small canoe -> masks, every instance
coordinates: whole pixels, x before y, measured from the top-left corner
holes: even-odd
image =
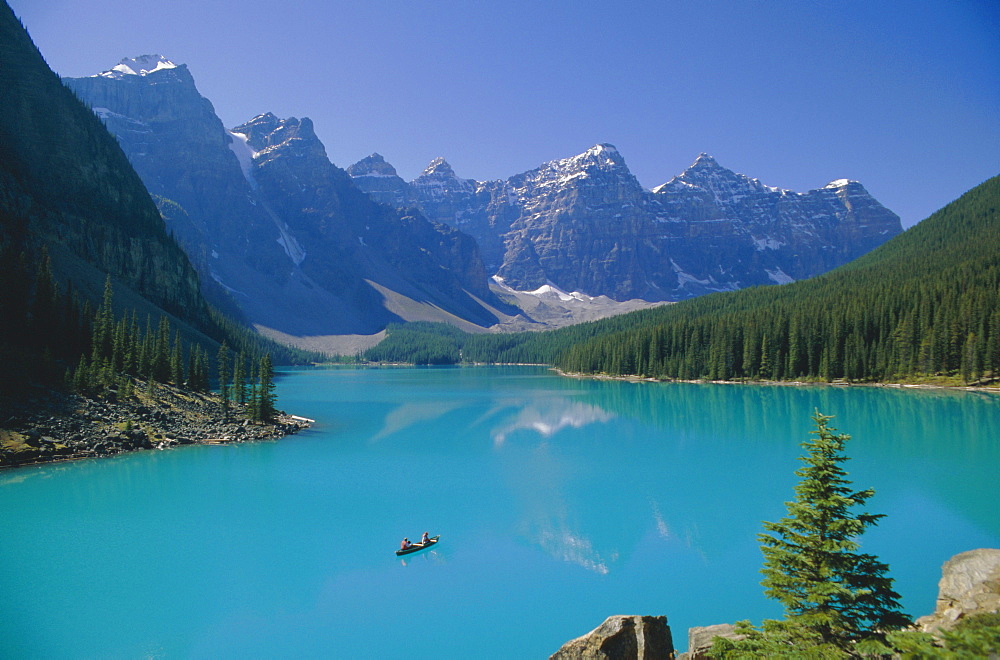
[[[430,538],[426,544],[420,543],[412,544],[409,548],[396,550],[396,555],[399,556],[416,552],[432,546],[438,542],[440,535],[436,535]]]

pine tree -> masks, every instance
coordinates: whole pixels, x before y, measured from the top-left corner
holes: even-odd
[[[217,357],[219,382],[221,403],[224,419],[228,419],[229,405],[229,348],[224,340],[219,349]]]
[[[808,455],[800,458],[806,465],[795,473],[803,479],[795,488],[796,500],[787,504],[789,515],[776,523],[764,522],[764,528],[770,533],[758,535],[765,559],[763,584],[766,595],[783,603],[788,620],[817,633],[822,641],[847,651],[861,640],[881,641],[887,632],[908,625],[910,620],[900,611],[899,595],[892,590],[892,579],[886,576],[890,567],[871,554],[858,554],[858,538],[869,526],[874,526],[883,515],[866,513],[853,514],[850,509],[864,504],[875,492],[871,489],[853,492],[841,464],[848,459],[843,453],[848,434],[833,435],[836,429],[828,427],[829,417],[816,412],[812,418],[816,424],[815,437],[803,443]]]
[[[257,414],[261,422],[271,421],[277,412],[275,406],[276,398],[274,393],[275,387],[273,380],[273,367],[270,352],[260,359],[259,374],[258,399]]]
[[[184,387],[184,378],[182,352],[182,342],[179,331],[176,331],[171,354],[170,367],[171,374],[170,378],[176,387],[180,388]]]
[[[233,374],[233,398],[235,403],[242,406],[246,404],[246,356],[245,351],[241,350],[234,363]]]
[[[258,369],[252,361],[250,365],[249,382],[249,389],[247,405],[247,417],[252,421],[256,422],[260,420],[257,380]]]
[[[170,377],[170,326],[168,318],[164,316],[160,318],[156,336],[152,362],[154,373],[154,378],[160,382],[167,382]]]

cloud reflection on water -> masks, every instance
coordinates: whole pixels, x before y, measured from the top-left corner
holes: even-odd
[[[565,428],[580,428],[595,423],[605,423],[613,419],[615,415],[597,406],[562,398],[553,398],[538,402],[534,402],[522,409],[512,421],[493,430],[491,435],[495,446],[503,445],[509,435],[519,430],[534,430],[544,438],[549,438]]]
[[[609,574],[611,565],[619,558],[616,550],[600,552],[589,537],[577,529],[578,512],[567,503],[575,501],[571,493],[573,465],[561,452],[551,451],[547,441],[560,432],[569,429],[579,429],[593,424],[608,423],[616,416],[600,407],[561,396],[555,396],[518,402],[516,413],[494,427],[491,436],[495,448],[504,448],[503,457],[511,463],[508,478],[513,492],[521,502],[522,516],[518,533],[557,560],[573,564],[600,575]],[[517,431],[528,431],[527,442],[507,443]],[[530,442],[533,433],[541,437],[541,442]]]

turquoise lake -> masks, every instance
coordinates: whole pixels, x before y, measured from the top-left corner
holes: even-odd
[[[864,536],[864,548],[888,563],[909,615],[933,612],[941,564],[956,553],[979,547],[1000,547],[1000,396],[973,392],[856,387],[632,383],[561,378],[540,367],[473,368],[306,369],[284,372],[277,382],[280,408],[318,421],[312,429],[280,441],[232,446],[199,446],[0,472],[0,657],[110,657],[199,658],[298,657],[378,658],[429,654],[436,658],[543,658],[613,614],[666,614],[679,649],[687,647],[687,627],[781,616],[780,606],[764,598],[759,582],[761,521],[783,517],[814,409],[836,416],[831,425],[850,436],[847,469],[856,488],[877,490],[866,510],[888,516]],[[436,548],[401,559],[393,554],[403,536],[416,540],[424,530],[442,537]]]

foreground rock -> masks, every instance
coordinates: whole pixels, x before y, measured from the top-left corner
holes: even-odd
[[[736,640],[744,639],[744,635],[736,635],[734,624],[718,624],[710,626],[689,628],[688,635],[688,651],[679,655],[677,660],[707,660],[711,657],[707,653],[712,646],[716,637],[722,637]]]
[[[976,549],[956,555],[943,565],[935,613],[917,619],[916,624],[922,631],[932,633],[953,628],[962,618],[1000,611],[1000,549]]]
[[[0,399],[0,468],[71,459],[106,456],[142,449],[162,449],[185,444],[214,444],[274,439],[295,433],[309,425],[309,420],[280,413],[271,423],[258,424],[247,421],[240,410],[231,410],[224,416],[218,399],[215,395],[190,392],[158,384],[152,397],[141,391],[131,397],[94,399],[40,389],[16,400]]]
[[[674,658],[674,650],[671,632],[665,616],[632,616],[618,615],[607,618],[600,626],[589,633],[566,643],[557,652],[551,656],[549,660],[620,660],[643,659],[649,660]]]

